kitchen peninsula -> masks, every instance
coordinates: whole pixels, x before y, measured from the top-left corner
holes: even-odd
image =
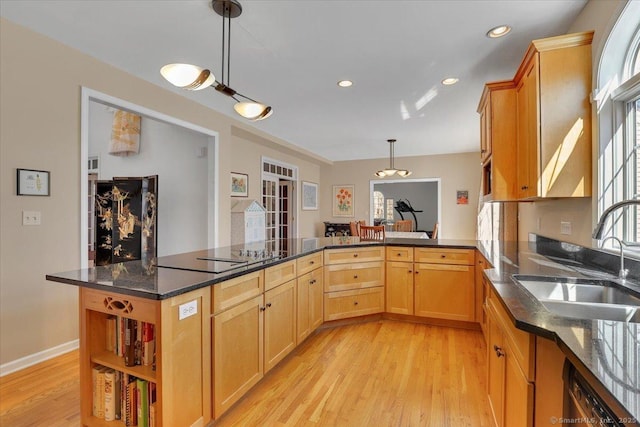
[[[588,268],[570,269],[576,260],[563,264],[559,242],[538,236],[537,243],[510,243],[417,239],[388,239],[383,242],[364,242],[351,236],[289,240],[286,253],[247,252],[244,247],[220,248],[158,258],[157,266],[138,261],[48,275],[49,280],[80,286],[81,348],[81,416],[83,425],[105,425],[92,415],[91,369],[98,364],[149,380],[156,385],[156,425],[175,426],[205,425],[220,416],[323,322],[366,315],[385,316],[412,321],[421,321],[471,328],[486,327],[487,303],[494,304],[493,311],[501,313],[506,339],[521,334],[528,343],[528,356],[530,395],[524,397],[523,419],[532,421],[534,408],[538,418],[544,394],[562,393],[562,378],[551,384],[555,389],[533,395],[535,376],[536,355],[548,344],[561,356],[560,364],[566,357],[607,399],[607,403],[620,417],[637,418],[640,414],[640,392],[632,387],[619,387],[619,380],[638,370],[638,358],[612,361],[606,347],[623,341],[625,354],[639,354],[636,323],[605,322],[614,326],[615,334],[601,334],[604,321],[563,318],[546,311],[510,278],[512,273],[580,277],[589,273]],[[157,336],[155,370],[148,366],[125,366],[123,359],[105,350],[106,320],[114,314],[155,324]],[[439,297],[443,291],[437,287],[421,291],[423,276],[436,273],[437,282],[464,287],[445,294],[454,310],[434,310],[432,305],[417,302]],[[412,273],[410,280],[389,276],[398,263]],[[404,293],[391,290],[390,284],[404,283],[410,291]],[[494,416],[502,425],[503,418],[492,401]],[[454,281],[446,278],[448,274],[456,274]]]

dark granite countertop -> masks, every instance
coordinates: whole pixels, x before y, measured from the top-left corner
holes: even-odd
[[[279,242],[282,249],[276,253],[263,252],[254,246],[235,246],[161,257],[154,262],[134,261],[106,266],[46,275],[48,280],[152,299],[164,299],[303,256],[325,249],[386,245],[391,246],[437,247],[478,249],[495,267],[485,273],[517,328],[555,341],[569,359],[619,415],[640,418],[640,324],[613,321],[572,319],[555,315],[548,311],[527,291],[511,279],[513,274],[571,277],[615,277],[610,274],[617,271],[617,257],[598,251],[537,236],[536,242],[487,242],[471,240],[415,239],[390,238],[383,242],[360,241],[357,237],[340,236],[323,238],[293,239]],[[640,261],[630,260],[631,272],[628,284],[632,291],[640,293]],[[214,259],[247,261],[228,271],[216,273],[220,267]]]
[[[511,278],[513,274],[543,276],[607,279],[620,283],[610,272],[604,272],[599,266],[579,261],[574,252],[583,251],[596,252],[591,249],[565,244],[566,249],[559,249],[559,242],[540,237],[537,242],[519,242],[517,250],[509,250],[516,247],[511,241],[501,246],[477,246],[495,268],[484,272],[517,328],[555,341],[569,360],[590,383],[618,416],[640,419],[640,324],[605,320],[585,320],[559,316],[549,311],[525,289]],[[640,288],[635,281],[625,283],[626,289],[637,295]],[[586,254],[586,259],[600,258],[601,254]]]

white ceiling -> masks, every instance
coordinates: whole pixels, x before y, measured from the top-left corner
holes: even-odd
[[[352,0],[241,0],[243,14],[232,21],[230,86],[248,96],[274,106],[274,115],[252,126],[331,160],[343,160],[388,157],[387,139],[396,137],[395,157],[418,155],[479,151],[479,121],[476,108],[485,82],[512,78],[531,40],[565,33],[588,0],[438,0]],[[213,11],[209,0],[66,0],[0,0],[0,15],[82,51],[116,67],[237,119],[232,100],[210,89],[190,93],[173,87],[160,76],[159,69],[167,63],[180,62],[198,64],[220,76],[222,18]],[[514,29],[506,38],[488,39],[485,31],[500,24],[510,24]],[[441,86],[442,78],[456,76],[461,81],[455,86]],[[355,81],[349,89],[339,88],[335,83],[343,78]]]

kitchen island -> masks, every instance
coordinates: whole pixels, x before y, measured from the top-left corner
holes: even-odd
[[[154,265],[139,261],[49,275],[46,279],[79,286],[81,294],[81,366],[82,419],[84,425],[104,425],[92,413],[91,369],[97,364],[126,372],[131,375],[146,378],[156,386],[157,399],[155,409],[158,425],[206,425],[241,397],[242,393],[259,381],[264,372],[262,366],[242,384],[229,392],[231,385],[223,383],[216,389],[216,362],[221,365],[230,361],[216,358],[215,331],[216,317],[242,306],[232,301],[256,301],[245,313],[257,316],[268,315],[266,293],[278,291],[283,301],[295,301],[305,277],[309,286],[322,279],[321,268],[317,268],[323,253],[343,253],[389,248],[400,254],[403,247],[410,252],[422,248],[437,250],[477,250],[493,267],[484,276],[505,312],[509,322],[520,330],[554,343],[557,347],[608,399],[609,406],[630,419],[638,416],[639,393],[633,376],[638,370],[638,329],[634,323],[571,319],[553,315],[511,280],[511,274],[570,276],[586,276],[590,271],[572,269],[563,264],[557,251],[552,258],[547,258],[536,244],[416,239],[388,239],[383,242],[362,242],[357,238],[343,237],[289,240],[286,253],[269,253],[241,247],[221,248],[159,258]],[[113,315],[126,316],[155,324],[157,337],[155,370],[147,366],[126,367],[120,359],[104,352],[105,323]],[[377,289],[384,291],[385,282],[370,284],[371,280],[356,283],[356,290],[325,291],[325,302],[328,294],[370,295]],[[277,336],[272,359],[276,363],[301,340],[294,336],[292,343]],[[385,316],[385,304],[381,309],[376,295],[368,310],[357,311],[355,315],[376,313]],[[612,360],[618,353],[602,352],[602,348],[618,348],[623,341],[624,352],[635,357]],[[266,271],[275,273],[272,288],[265,287],[267,280],[259,275]],[[378,258],[367,261],[359,258],[357,264],[366,267],[379,263]],[[284,325],[300,320],[285,310]],[[242,299],[239,293],[221,293],[223,289],[239,289],[250,297]],[[338,262],[341,272],[356,261]],[[289,270],[294,264],[303,269],[305,276]],[[262,325],[254,329],[257,336],[269,330]],[[215,305],[222,299],[232,302],[224,308]],[[225,345],[231,346],[240,337],[232,337]],[[612,366],[617,370],[615,379],[607,368]],[[226,400],[217,399],[217,394],[229,394]],[[471,288],[479,293],[480,283]],[[603,333],[603,328],[609,328],[613,333]],[[223,272],[222,261],[229,264]],[[286,285],[296,280],[298,285]],[[227,287],[234,283],[241,287]],[[297,300],[295,307],[303,306]],[[476,310],[475,319],[481,314]]]

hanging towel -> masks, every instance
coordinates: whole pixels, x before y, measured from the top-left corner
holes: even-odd
[[[140,130],[141,116],[132,113],[120,110],[114,112],[109,150],[109,154],[120,156],[125,156],[134,155],[139,153],[140,137]]]

